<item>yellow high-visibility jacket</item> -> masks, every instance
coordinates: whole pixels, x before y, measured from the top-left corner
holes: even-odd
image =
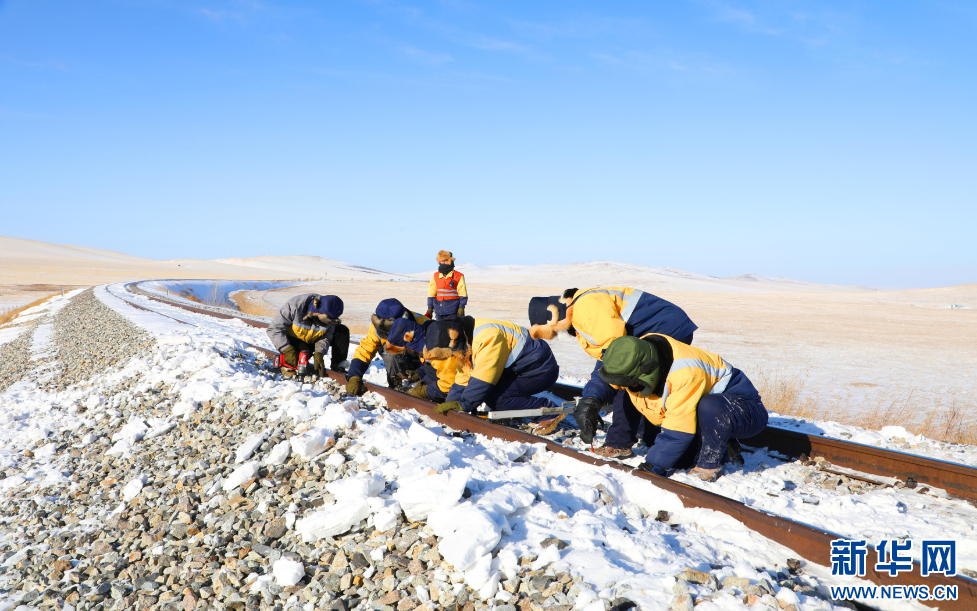
[[[694,435],[697,428],[696,410],[700,399],[707,394],[721,393],[725,391],[733,375],[733,368],[718,355],[680,342],[668,336],[660,334],[647,334],[643,337],[657,335],[667,340],[672,349],[673,363],[667,375],[662,397],[643,397],[633,391],[627,390],[633,405],[652,423],[665,429]]]
[[[600,360],[603,352],[614,339],[626,335],[626,323],[636,303],[636,299],[631,299],[636,289],[628,287],[606,287],[597,289],[585,289],[576,292],[571,302],[572,311],[571,316],[572,324],[576,332],[578,341],[585,351],[594,358]],[[639,291],[638,298],[643,293]]]
[[[459,367],[457,358],[453,357],[446,359],[426,361],[437,371],[438,380],[437,387],[445,396],[449,391],[456,380],[457,376],[457,371]]]
[[[366,335],[360,342],[351,360],[348,375],[349,377],[362,376],[365,372],[372,360],[384,345],[384,340],[382,340],[376,330],[375,325],[371,322]],[[408,315],[413,317],[413,320],[419,324],[431,320],[422,314],[415,313],[408,310]]]
[[[505,368],[511,366],[520,355],[530,337],[527,329],[514,323],[489,319],[475,318],[470,371],[463,362],[457,364],[455,383],[461,386],[467,386],[471,378],[492,385],[497,384]]]

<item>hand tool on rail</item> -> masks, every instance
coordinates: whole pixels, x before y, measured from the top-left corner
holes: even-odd
[[[592,465],[610,467],[648,481],[657,487],[677,495],[686,506],[712,509],[729,515],[760,534],[792,550],[809,561],[825,566],[831,566],[830,552],[831,540],[845,538],[840,535],[749,507],[743,503],[657,475],[635,469],[625,464],[582,453],[547,439],[459,412],[436,413],[431,403],[393,390],[366,383],[368,389],[386,398],[388,408],[399,410],[414,410],[430,419],[453,429],[505,440],[534,444],[542,444],[549,450]],[[941,606],[946,609],[977,609],[977,581],[961,576],[947,577],[940,575],[922,577],[918,563],[914,561],[914,570],[894,576],[868,569],[866,578],[878,584],[889,585],[940,585],[956,585],[959,590],[958,601],[920,601],[929,606]],[[215,313],[149,295],[151,299],[210,315]],[[552,391],[558,395],[580,389],[561,385]],[[328,371],[327,376],[341,383],[347,382],[345,375]],[[256,350],[273,359],[274,351],[252,346]],[[219,318],[236,318],[225,314]],[[931,461],[945,465],[953,465],[940,461]]]

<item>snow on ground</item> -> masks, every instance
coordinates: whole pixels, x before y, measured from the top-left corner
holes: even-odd
[[[66,305],[71,298],[80,293],[83,289],[78,289],[62,295],[57,295],[38,305],[24,310],[13,321],[0,327],[0,346],[16,339],[29,328],[29,323],[47,315],[55,314]],[[35,330],[35,337],[34,341],[36,346],[38,333],[46,339],[41,344],[45,344],[50,340],[51,323],[45,323],[38,326]]]
[[[282,420],[293,424],[294,436],[261,452],[265,430],[255,430],[243,440],[234,455],[239,464],[229,476],[208,484],[208,494],[223,498],[256,475],[260,465],[280,463],[291,453],[313,460],[343,432],[353,441],[327,460],[359,465],[352,476],[326,485],[334,501],[321,507],[291,508],[285,523],[311,542],[344,533],[364,519],[378,529],[395,528],[404,512],[409,520],[422,520],[438,539],[438,551],[447,563],[434,570],[432,587],[457,593],[467,584],[480,598],[504,605],[514,598],[505,587],[527,563],[549,574],[572,573],[578,581],[563,598],[583,611],[604,611],[615,597],[624,596],[646,609],[666,608],[684,586],[675,577],[687,568],[711,573],[719,580],[740,576],[752,586],[769,587],[778,598],[761,598],[764,608],[780,608],[779,600],[793,603],[801,611],[835,608],[823,598],[826,586],[856,583],[830,575],[827,568],[805,564],[796,594],[778,585],[778,575],[794,552],[761,538],[721,512],[683,507],[679,499],[647,482],[608,468],[595,468],[546,451],[544,446],[505,442],[446,430],[412,412],[387,412],[380,396],[370,393],[358,401],[341,402],[314,386],[271,380],[256,372],[248,344],[270,347],[265,332],[235,320],[219,320],[130,295],[120,283],[96,288],[96,297],[157,339],[153,352],[139,355],[120,370],[102,375],[91,384],[53,394],[23,383],[0,395],[0,469],[18,464],[25,448],[33,448],[34,458],[56,457],[61,449],[44,441],[53,434],[98,424],[113,440],[109,452],[124,458],[142,442],[168,434],[181,422],[189,422],[205,402],[224,394],[260,406],[269,427]],[[977,569],[977,550],[973,530],[977,515],[973,507],[933,495],[887,488],[857,495],[807,482],[811,469],[760,451],[714,484],[696,484],[680,473],[676,477],[765,510],[854,537],[940,536],[959,540],[960,565]],[[119,397],[108,394],[115,383],[137,376],[141,388],[168,387],[175,397],[169,417],[119,419]],[[42,460],[31,470],[0,480],[0,491],[29,496],[51,485],[71,490],[71,475]],[[702,611],[745,609],[741,585],[713,592],[705,586],[690,585]],[[263,576],[253,576],[254,589],[296,583],[296,566],[280,560]],[[882,444],[899,444],[894,431],[858,434]],[[123,497],[142,493],[142,478],[124,482]],[[383,383],[382,366],[372,365],[367,379]],[[878,608],[911,609],[917,605],[891,600]],[[46,349],[44,333],[35,336],[38,351]],[[662,509],[671,515],[665,523],[653,519]],[[972,463],[977,452],[969,447],[962,457]],[[87,435],[75,441],[81,447],[93,441]],[[155,478],[183,476],[156,472]],[[137,310],[128,301],[153,311]],[[244,363],[231,355],[248,356]]]

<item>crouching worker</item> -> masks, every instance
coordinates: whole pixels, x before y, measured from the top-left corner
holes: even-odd
[[[603,353],[614,339],[624,336],[640,337],[649,333],[663,334],[690,345],[697,327],[681,308],[653,294],[629,286],[582,289],[569,288],[560,296],[532,298],[529,305],[530,333],[533,338],[553,339],[560,330],[576,337],[584,351],[596,360],[591,377],[585,386],[574,416],[580,430],[580,441],[591,445],[600,420],[599,412],[604,404],[613,404],[613,420],[606,437],[604,446],[595,448],[594,452],[606,458],[628,458],[633,456],[632,447],[641,437],[648,441],[651,431],[645,431],[644,420],[628,399],[627,393],[614,391],[598,374]]]
[[[344,307],[343,300],[333,295],[302,294],[291,298],[284,304],[268,327],[267,333],[273,344],[282,355],[283,363],[281,371],[287,378],[295,375],[300,353],[313,353],[315,371],[321,378],[326,375],[323,358],[331,347],[331,360],[330,369],[340,372],[347,357],[350,340],[350,331],[340,320]]]
[[[759,394],[745,374],[727,363],[719,356],[688,345],[662,334],[647,334],[639,338],[626,336],[613,340],[605,351],[599,376],[614,388],[626,390],[633,404],[655,429],[655,437],[640,469],[662,475],[673,469],[695,467],[690,473],[705,481],[715,481],[731,440],[750,437],[761,432],[767,424],[768,416]]]
[[[429,361],[425,361],[417,371],[421,382],[406,392],[408,395],[438,403],[442,403],[455,381],[458,364],[456,357],[452,356],[448,359]],[[398,354],[406,352],[419,356],[423,354],[426,342],[426,328],[434,324],[430,322],[420,324],[412,320],[398,319],[393,325],[386,340],[385,351],[390,354]]]
[[[437,413],[444,413],[450,410],[462,410],[473,414],[483,402],[493,411],[537,409],[556,406],[551,400],[532,396],[549,389],[558,379],[559,367],[548,343],[530,338],[528,329],[509,322],[467,317],[459,321],[441,321],[431,324],[427,329],[424,359],[430,361],[444,360],[454,357],[458,362],[455,380],[446,397],[446,402],[438,406]],[[470,332],[462,327],[467,321],[473,328]]]
[[[388,386],[399,390],[404,379],[408,377],[420,367],[420,361],[416,356],[406,353],[394,355],[384,351],[384,343],[395,321],[399,319],[412,320],[420,324],[430,320],[424,316],[410,312],[399,300],[391,298],[380,302],[371,318],[371,322],[366,335],[360,342],[350,363],[346,390],[348,394],[358,396],[366,393],[366,387],[362,379],[376,353],[381,353],[386,371]]]

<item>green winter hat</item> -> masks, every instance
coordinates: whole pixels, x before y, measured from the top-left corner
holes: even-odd
[[[608,383],[617,386],[624,387],[645,397],[651,395],[658,386],[663,374],[657,350],[652,344],[641,339],[630,336],[624,336],[614,340],[603,354],[602,365],[598,372],[599,376]]]

